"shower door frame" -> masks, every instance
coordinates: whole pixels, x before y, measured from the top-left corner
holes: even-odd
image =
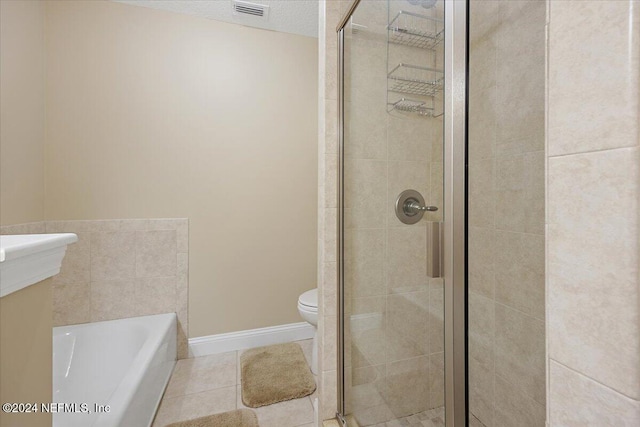
[[[443,251],[444,283],[445,408],[445,427],[464,427],[468,425],[467,354],[466,350],[467,334],[466,276],[467,272],[466,246],[467,206],[466,194],[467,182],[466,166],[467,162],[468,46],[468,0],[443,0],[445,13],[444,126],[443,174],[444,190],[444,238]],[[348,427],[345,418],[345,396],[344,329],[344,247],[343,242],[344,222],[344,30],[361,0],[353,0],[337,27],[338,49],[338,128],[339,148],[338,171],[338,216],[337,233],[338,255],[338,320],[337,324],[338,354],[338,412],[335,416],[344,427]]]

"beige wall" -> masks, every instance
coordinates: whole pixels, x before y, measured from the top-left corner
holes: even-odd
[[[44,87],[44,8],[41,2],[1,1],[0,6],[0,225],[30,223],[15,232],[42,232],[43,206],[43,155],[45,100]],[[51,402],[52,398],[52,302],[51,281],[47,280],[1,298],[0,301],[0,402]],[[51,426],[51,415],[42,413],[20,414],[7,414],[0,411],[0,426],[18,425]]]
[[[46,403],[52,401],[52,291],[51,280],[49,279],[6,296],[0,299],[0,376],[0,402]],[[51,415],[43,413],[7,414],[2,411],[0,415],[0,426],[28,425],[35,427],[51,426]]]
[[[548,253],[547,257],[549,401],[549,425],[553,427],[566,426],[640,426],[640,253],[638,236],[640,232],[640,148],[638,115],[640,100],[640,7],[634,0],[619,1],[551,1],[549,17],[548,129],[547,222]]]
[[[26,1],[0,1],[0,205],[0,225],[6,225],[43,220],[43,179],[44,104],[44,47],[43,28],[44,8],[42,3]]]
[[[296,308],[298,294],[316,286],[317,80],[317,39],[262,30],[110,2],[47,1],[46,18],[47,62],[47,113],[45,159],[45,215],[48,220],[169,217],[188,217],[190,226],[190,336],[199,336],[301,321]]]

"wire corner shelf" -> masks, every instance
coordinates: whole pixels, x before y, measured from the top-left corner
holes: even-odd
[[[433,106],[428,106],[425,101],[416,100],[407,98],[401,98],[394,102],[388,102],[388,112],[399,111],[405,113],[413,113],[425,117],[436,117],[435,110]]]
[[[442,71],[437,69],[402,63],[400,63],[388,73],[388,90],[400,93],[433,97],[443,89],[443,79],[444,75]]]
[[[402,45],[433,50],[441,43],[444,37],[444,23],[442,20],[419,14],[400,10],[387,26],[389,34],[389,42]]]

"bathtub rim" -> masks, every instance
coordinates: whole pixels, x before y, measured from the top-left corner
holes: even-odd
[[[131,322],[141,322],[145,328],[153,326],[152,331],[146,338],[141,348],[127,368],[122,380],[110,394],[105,404],[111,406],[111,411],[99,413],[93,424],[94,427],[106,426],[113,422],[120,423],[128,407],[144,378],[144,374],[148,372],[155,355],[169,334],[173,335],[174,347],[172,366],[171,370],[163,382],[162,392],[157,396],[155,404],[156,412],[177,361],[177,313],[166,313],[152,315],[140,316],[73,325],[53,327],[53,336],[62,335],[66,333],[97,326],[104,327],[114,324],[119,324]],[[152,423],[156,413],[151,415],[150,425]],[[92,410],[91,405],[99,402],[87,402]]]

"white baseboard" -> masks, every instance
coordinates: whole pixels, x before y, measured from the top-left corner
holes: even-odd
[[[315,332],[315,328],[307,322],[299,322],[290,324],[222,334],[190,338],[189,341],[189,357],[197,357],[270,345],[309,339],[313,338]]]

